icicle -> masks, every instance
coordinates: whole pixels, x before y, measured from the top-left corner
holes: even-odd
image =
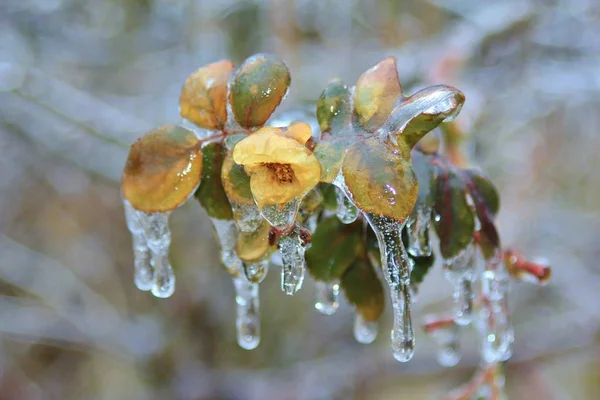
[[[237,314],[236,326],[237,334],[237,341],[239,346],[247,350],[255,349],[260,344],[260,322],[259,299],[259,288],[258,284],[248,282],[241,273],[238,277],[233,279],[236,292]]]
[[[287,295],[292,295],[300,289],[303,282],[305,270],[305,257],[304,259],[305,248],[299,236],[299,230],[297,227],[284,234],[279,238],[278,247],[282,261],[282,270],[281,281],[282,289]]]
[[[221,262],[231,275],[236,275],[238,271],[240,271],[242,266],[242,262],[237,255],[235,248],[237,237],[236,223],[232,220],[223,220],[211,218],[212,223],[221,248],[221,255],[220,253]]]
[[[429,230],[431,219],[431,208],[418,205],[416,205],[414,210],[407,222],[408,238],[409,241],[407,249],[408,253],[416,257],[430,256],[432,252],[429,240]]]
[[[334,314],[337,310],[339,306],[339,296],[340,288],[339,281],[336,280],[331,282],[316,281],[316,297],[315,308],[321,313],[325,315],[330,315]]]
[[[256,231],[259,227],[263,219],[262,215],[256,205],[241,204],[230,200],[231,205],[232,207],[233,217],[239,229],[244,232],[252,232]]]
[[[454,314],[455,322],[459,325],[468,325],[472,320],[474,294],[472,288],[472,282],[475,278],[475,262],[474,257],[475,255],[473,243],[469,245],[453,258],[444,261],[444,265],[447,279],[454,285]]]
[[[353,332],[355,338],[359,343],[366,344],[372,343],[376,338],[378,334],[378,321],[369,321],[365,319],[360,313],[356,312],[354,322],[354,328]]]
[[[451,367],[457,365],[461,357],[459,350],[459,327],[456,323],[453,317],[439,316],[431,316],[425,318],[424,326],[426,333],[432,337],[439,347],[437,355],[437,360],[439,364],[445,367]]]
[[[146,214],[142,221],[148,246],[151,253],[151,264],[154,269],[154,282],[151,290],[153,295],[160,298],[166,298],[171,296],[175,289],[175,279],[173,271],[168,259],[168,255],[171,238],[170,231],[168,227],[168,218],[170,213],[164,213]]]
[[[244,273],[248,281],[255,283],[259,283],[263,281],[266,276],[268,272],[269,261],[270,257],[266,257],[266,258],[259,260],[251,262],[244,262]]]
[[[280,205],[272,204],[274,205],[265,205],[261,211],[262,216],[268,221],[270,225],[278,229],[285,229],[294,224],[299,208],[301,202],[301,198],[294,198],[293,200],[287,203]]]
[[[128,228],[132,235],[134,258],[134,283],[139,290],[148,291],[152,288],[154,280],[154,271],[150,262],[151,257],[150,250],[148,246],[141,220],[145,217],[146,214],[133,208],[127,200],[123,200],[126,221]]]
[[[394,312],[394,324],[391,334],[393,354],[397,361],[404,362],[408,361],[413,357],[415,341],[411,318],[411,294],[409,290],[411,266],[409,259],[401,239],[402,224],[390,218],[373,214],[364,214],[377,237],[381,255],[381,261],[385,277],[390,289],[391,301]]]
[[[353,222],[358,218],[359,214],[359,210],[345,194],[343,190],[337,187],[336,188],[336,196],[337,202],[336,215],[341,222],[345,224],[349,224]]]

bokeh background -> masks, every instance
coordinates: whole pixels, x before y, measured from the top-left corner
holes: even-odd
[[[516,328],[515,356],[507,363],[507,390],[510,399],[597,399],[600,388],[600,156],[600,3],[596,0],[427,0],[423,1],[295,0],[0,0],[0,399],[436,399],[469,378],[478,362],[476,336],[465,334],[463,362],[448,371],[435,365],[435,343],[420,334],[415,358],[405,365],[394,362],[389,350],[390,312],[384,317],[377,342],[360,346],[352,337],[352,309],[344,304],[335,316],[322,316],[313,309],[314,282],[309,277],[300,293],[290,298],[280,293],[278,271],[273,270],[261,287],[263,343],[251,353],[236,346],[234,287],[218,261],[217,245],[205,213],[192,201],[172,215],[173,244],[170,253],[177,277],[177,291],[171,299],[161,300],[136,290],[132,282],[132,250],[120,200],[119,179],[130,142],[154,126],[180,121],[177,101],[182,82],[198,66],[227,57],[237,62],[258,51],[274,52],[286,61],[292,75],[292,88],[282,110],[314,101],[332,76],[353,83],[362,71],[389,55],[397,56],[401,80],[409,93],[434,82],[455,85],[464,91],[468,100],[458,121],[470,138],[468,149],[474,162],[483,167],[502,191],[502,210],[498,220],[504,243],[522,250],[530,257],[545,256],[554,267],[554,281],[544,288],[513,284],[513,318]],[[431,273],[420,294],[414,315],[417,322],[427,313],[448,307],[451,289],[438,270]]]

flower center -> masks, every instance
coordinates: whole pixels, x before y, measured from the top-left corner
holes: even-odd
[[[263,163],[261,164],[274,174],[279,183],[292,183],[294,176],[293,170],[289,164],[271,163]]]

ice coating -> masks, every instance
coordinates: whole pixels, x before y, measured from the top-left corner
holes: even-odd
[[[411,293],[409,288],[410,280],[411,264],[401,239],[402,224],[388,217],[366,213],[365,217],[372,228],[378,240],[381,256],[381,263],[385,278],[390,289],[391,302],[394,315],[394,322],[391,334],[393,357],[400,362],[408,362],[413,357],[415,341],[411,317]]]
[[[278,247],[281,256],[282,264],[281,286],[283,291],[288,295],[293,295],[301,288],[304,278],[305,268],[306,264],[304,256],[305,252],[305,247],[299,236],[299,229],[296,227],[283,235],[279,238]]]
[[[244,269],[244,273],[247,280],[253,283],[258,283],[262,282],[265,278],[268,272],[269,261],[270,257],[266,257],[256,261],[243,263]]]
[[[412,256],[419,257],[426,257],[431,256],[432,250],[429,241],[429,231],[431,220],[431,207],[416,205],[414,210],[407,222],[408,240],[408,245],[407,250]]]
[[[315,307],[321,314],[328,315],[334,314],[339,309],[339,300],[340,286],[339,281],[336,280],[331,282],[316,281],[316,296]]]
[[[221,248],[220,255],[221,262],[230,274],[234,275],[241,270],[242,262],[237,255],[235,248],[237,237],[237,231],[235,222],[232,220],[223,220],[211,218],[215,233]]]
[[[264,205],[260,212],[264,218],[268,221],[270,225],[278,229],[282,229],[283,230],[288,228],[294,224],[299,208],[301,202],[301,198],[295,198],[287,203],[279,205],[279,204]]]
[[[369,321],[365,319],[360,313],[356,312],[354,319],[354,324],[353,333],[356,340],[360,343],[365,344],[369,344],[373,342],[376,338],[378,334],[378,321]]]
[[[337,187],[336,188],[336,200],[337,202],[336,215],[341,222],[345,224],[349,224],[353,222],[358,218],[359,214],[359,210],[345,194],[343,190]]]
[[[125,215],[128,227],[132,235],[134,250],[134,282],[139,289],[146,291],[150,290],[154,296],[162,298],[170,297],[175,289],[175,279],[173,271],[168,259],[171,236],[168,224],[170,212],[160,213],[146,213],[134,209],[128,201],[124,200]]]
[[[474,293],[472,287],[472,283],[476,277],[475,270],[475,247],[470,244],[453,258],[444,260],[444,265],[446,278],[453,284],[454,288],[453,298],[454,302],[454,314],[455,322],[459,325],[467,325],[472,321]]]
[[[233,279],[235,288],[237,308],[236,328],[238,345],[244,349],[249,350],[255,349],[260,344],[260,326],[259,293],[259,287],[257,283],[248,282],[244,275],[240,273],[237,277]]]
[[[244,232],[252,232],[256,231],[262,222],[263,218],[257,206],[253,204],[243,204],[235,202],[230,200],[232,208],[233,217],[239,229]]]

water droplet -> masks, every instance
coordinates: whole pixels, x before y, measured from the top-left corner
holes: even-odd
[[[365,344],[369,344],[373,342],[376,338],[378,334],[378,321],[369,321],[365,319],[359,312],[355,313],[354,325],[354,329],[353,331],[355,339],[360,343]]]
[[[258,284],[248,282],[241,273],[238,278],[233,279],[236,293],[237,313],[236,325],[237,335],[237,341],[239,346],[247,350],[255,349],[260,344],[260,321],[259,298],[259,288]]]
[[[336,215],[341,222],[345,224],[349,224],[353,222],[358,218],[359,214],[359,210],[345,194],[343,190],[337,187],[336,186],[337,206],[336,211]]]
[[[244,262],[244,272],[247,280],[253,283],[258,283],[262,282],[265,278],[268,272],[269,262],[270,257],[266,257],[266,258],[259,260],[251,262]]]
[[[407,221],[408,237],[408,245],[407,252],[416,257],[427,257],[431,255],[432,251],[429,241],[429,230],[431,219],[431,208],[420,206],[417,205],[411,216]]]
[[[282,261],[282,268],[281,283],[282,289],[287,295],[292,295],[298,291],[301,287],[303,282],[305,270],[305,259],[304,257],[305,249],[299,236],[299,230],[296,226],[294,229],[284,234],[279,238],[278,247]]]
[[[223,265],[231,275],[236,275],[238,271],[240,271],[242,266],[242,262],[237,255],[235,248],[237,237],[237,230],[235,222],[232,220],[223,220],[211,218],[215,233],[221,248],[220,258]]]
[[[438,351],[437,356],[437,360],[440,365],[444,367],[452,367],[456,365],[460,362],[461,356],[459,352],[454,348],[449,346],[443,348]]]
[[[381,263],[386,281],[390,289],[391,301],[394,313],[394,323],[391,335],[393,355],[395,359],[401,362],[409,361],[413,357],[415,341],[411,317],[411,295],[409,287],[410,281],[411,264],[401,239],[402,224],[390,218],[372,214],[364,214],[367,220],[371,226],[377,238],[381,255]]]
[[[451,367],[456,365],[460,360],[461,356],[459,350],[459,328],[455,320],[452,319],[445,316],[436,316],[431,318],[426,318],[425,327],[426,325],[426,331],[436,343],[439,349],[436,357],[439,364],[445,367]]]
[[[455,283],[455,288],[453,297],[454,299],[454,319],[457,324],[463,326],[469,325],[472,320],[474,294],[471,281],[464,279],[462,281]]]
[[[287,203],[280,205],[275,204],[271,205],[265,205],[261,211],[262,216],[268,221],[271,226],[281,230],[285,230],[294,224],[299,208],[301,201],[299,198],[294,198],[293,200]]]
[[[339,294],[340,290],[339,281],[328,282],[316,281],[316,297],[315,308],[321,313],[325,315],[331,315],[335,313],[339,307]]]

